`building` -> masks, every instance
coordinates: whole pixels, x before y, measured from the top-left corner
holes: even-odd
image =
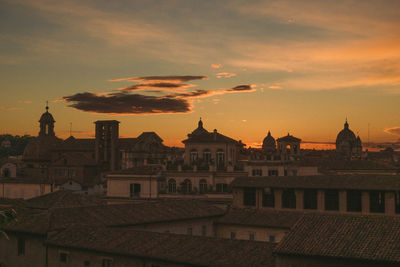
[[[339,132],[336,139],[336,151],[340,154],[348,158],[360,158],[362,153],[362,145],[361,140],[359,136],[356,137],[353,131],[349,129],[349,125],[346,118],[346,121],[344,125],[344,129]]]
[[[233,171],[240,158],[239,154],[244,145],[241,141],[237,141],[222,134],[218,133],[216,129],[212,132],[208,132],[203,126],[201,118],[198,123],[198,127],[187,136],[189,137],[181,142],[185,144],[184,164],[188,166],[195,167],[202,170],[224,170]]]
[[[55,121],[51,113],[48,112],[49,108],[46,104],[46,112],[41,115],[39,122],[39,126],[40,130],[38,136],[27,144],[24,151],[23,156],[24,167],[23,170],[25,175],[34,176],[41,176],[48,177],[48,168],[51,162],[51,150],[61,143],[62,140],[56,137],[55,133],[54,128]]]
[[[298,211],[270,210],[263,210],[244,208],[230,208],[225,215],[215,221],[216,237],[222,238],[259,241],[265,242],[276,243],[280,242],[284,236],[288,233],[298,220],[303,216],[304,212]]]
[[[400,186],[400,177],[396,175],[321,175],[317,176],[275,177],[243,177],[235,179],[232,183],[233,203],[233,207],[246,208],[308,211],[345,213],[366,214],[384,214],[392,216],[400,214],[399,194]]]
[[[44,178],[36,177],[15,177],[11,178],[0,178],[0,197],[14,199],[27,199],[43,195],[57,190],[51,182]]]

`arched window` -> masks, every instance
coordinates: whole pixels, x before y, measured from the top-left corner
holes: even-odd
[[[225,166],[225,154],[223,150],[218,150],[217,153],[217,165],[220,166]]]
[[[207,192],[207,181],[205,179],[201,179],[199,183],[199,185],[200,193],[203,194]]]
[[[168,182],[168,193],[176,193],[176,181],[173,179],[169,179]]]
[[[209,149],[207,149],[203,151],[203,161],[209,163],[211,160],[211,153]]]
[[[185,179],[183,183],[182,184],[182,192],[185,193],[190,193],[192,190],[192,184],[190,180],[189,179]]]
[[[197,161],[198,157],[198,153],[197,150],[193,149],[190,153],[190,163],[193,164]]]

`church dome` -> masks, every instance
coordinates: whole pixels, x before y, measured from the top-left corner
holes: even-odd
[[[271,131],[268,131],[268,135],[264,138],[262,148],[263,150],[268,151],[275,150],[276,148],[276,142],[274,138],[272,136],[270,132]]]
[[[51,113],[48,112],[48,106],[46,106],[46,112],[43,113],[40,118],[39,122],[44,123],[54,123],[55,121]]]
[[[339,132],[337,136],[336,143],[336,145],[339,145],[346,142],[347,143],[348,143],[351,145],[355,143],[356,141],[356,137],[354,133],[354,132],[349,129],[349,125],[346,120],[345,124],[344,125],[344,129]]]
[[[39,136],[41,137],[36,137],[36,138],[29,142],[25,148],[23,155],[23,159],[26,161],[46,161],[50,160],[51,156],[51,149],[53,149],[56,145],[61,143],[61,140],[54,136]]]

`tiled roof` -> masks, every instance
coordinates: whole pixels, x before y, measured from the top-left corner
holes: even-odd
[[[212,204],[198,200],[158,200],[156,201],[144,201],[139,203],[115,205],[105,205],[78,207],[79,202],[75,207],[69,208],[51,208],[47,210],[33,209],[17,214],[21,219],[15,224],[5,227],[6,230],[10,230],[40,234],[52,230],[64,229],[69,226],[75,224],[98,226],[128,226],[175,221],[222,216],[226,211],[216,207]],[[63,205],[61,199],[59,207]],[[50,202],[50,197],[45,203]],[[41,204],[34,207],[41,207]],[[35,223],[35,227],[31,226]]]
[[[139,203],[85,207],[53,210],[53,218],[57,218],[57,224],[61,224],[56,228],[62,228],[68,225],[78,222],[85,224],[92,225],[121,226],[138,225],[163,222],[174,221],[222,216],[226,211],[204,201],[198,200],[168,200],[147,201]]]
[[[328,175],[306,176],[280,176],[258,177],[237,177],[231,184],[232,187],[254,187],[263,188],[267,187],[280,188],[303,188],[326,189],[343,189],[366,190],[385,190],[389,191],[396,190],[400,190],[400,175],[371,175]]]
[[[116,175],[120,174],[143,175],[152,175],[159,174],[162,170],[162,166],[160,165],[143,165],[145,166],[131,167],[133,168],[124,169],[112,172],[107,173],[112,175],[111,176],[114,174]],[[107,176],[110,177],[110,175]]]
[[[67,190],[60,190],[51,193],[29,199],[26,202],[29,207],[41,209],[61,208],[65,208],[86,206],[90,206],[101,205],[105,204],[105,201],[98,196],[92,195],[76,194],[71,191]]]
[[[393,262],[400,263],[400,218],[387,216],[337,215],[319,214],[306,214],[283,239],[276,249],[276,253],[281,254],[308,256],[316,256],[367,260]]]
[[[168,234],[164,233],[144,232],[112,228],[77,226],[71,228],[49,237],[46,243],[47,245],[68,248],[84,249],[89,251],[116,254],[165,261],[177,264],[177,263],[201,266],[274,266],[273,256],[272,255],[273,245],[266,242],[260,242],[240,240],[217,239],[217,238],[193,236]]]
[[[0,180],[0,184],[5,183],[10,183],[27,184],[48,184],[52,183],[47,178],[43,177],[16,177],[14,178],[1,178]]]
[[[72,135],[54,148],[55,151],[61,150],[65,151],[66,150],[72,151],[70,150],[77,151],[94,151],[95,149],[95,139],[79,139],[75,138]]]
[[[217,220],[216,223],[221,224],[230,224],[248,226],[252,226],[274,228],[287,228],[289,229],[303,216],[304,212],[290,211],[267,210],[247,209],[242,209],[236,208],[230,210],[227,214]]]

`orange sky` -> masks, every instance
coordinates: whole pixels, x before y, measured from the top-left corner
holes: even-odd
[[[92,133],[94,120],[115,119],[121,121],[121,136],[136,136],[145,131],[156,131],[168,145],[181,145],[180,141],[196,127],[198,119],[202,117],[208,130],[216,128],[222,133],[250,144],[261,143],[269,129],[276,138],[290,133],[306,141],[333,143],[347,116],[351,128],[365,142],[398,142],[400,138],[400,38],[398,33],[400,26],[400,2],[394,1],[254,1],[248,2],[223,0],[219,1],[89,1],[3,0],[0,19],[0,77],[1,95],[0,99],[1,133],[37,135],[38,129],[37,121],[43,111],[46,100],[50,100],[50,109],[56,119],[56,133],[62,137],[68,137],[71,122],[74,136],[82,137]]]

